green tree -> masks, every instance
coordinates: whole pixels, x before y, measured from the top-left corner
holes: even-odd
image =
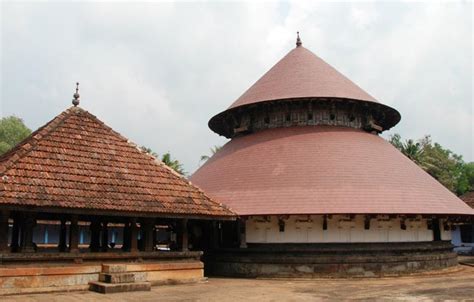
[[[429,134],[416,142],[410,139],[403,142],[399,134],[394,134],[389,140],[391,144],[395,146],[399,150],[442,184],[454,193],[460,195],[469,190],[474,189],[474,163],[465,163],[460,155],[456,154],[450,150],[443,148],[439,143],[433,143]]]
[[[15,116],[8,116],[0,119],[0,155],[4,154],[31,134],[31,130],[24,124],[23,120]]]
[[[140,149],[144,152],[149,154],[156,158],[157,158],[160,156],[150,148],[149,148],[145,146],[141,146]]]
[[[211,148],[210,147],[211,155],[202,155],[200,159],[200,162],[204,162],[208,160],[215,154],[220,150],[222,149],[222,146],[215,146]]]
[[[172,158],[169,152],[166,153],[160,158],[158,154],[152,150],[152,149],[145,146],[141,146],[140,148],[143,152],[147,153],[160,160],[169,167],[176,171],[178,173],[182,175],[186,175],[186,171],[184,169],[182,164],[177,160]]]
[[[182,164],[179,161],[175,159],[173,160],[169,152],[167,152],[161,157],[161,161],[171,168],[177,172],[182,175],[185,175],[186,173],[184,169]]]
[[[406,156],[416,163],[421,164],[424,151],[422,147],[420,142],[414,142],[414,140],[410,139],[409,139],[404,142],[402,142],[401,137],[399,134],[395,134],[390,137],[389,141],[393,145],[399,150]]]

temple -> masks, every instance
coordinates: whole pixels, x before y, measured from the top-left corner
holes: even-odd
[[[240,217],[238,224],[229,224],[228,233],[240,235],[208,256],[210,272],[217,275],[254,277],[297,276],[377,276],[407,273],[449,267],[457,264],[456,254],[452,252],[451,231],[457,223],[472,219],[473,210],[379,135],[397,124],[402,118],[397,110],[381,103],[302,45],[298,34],[296,47],[267,72],[226,110],[211,118],[208,126],[215,132],[231,140],[191,176],[191,181],[199,186],[212,198],[232,208]]]
[[[209,198],[206,194],[183,177],[152,156],[144,152],[90,113],[79,107],[79,96],[77,88],[73,101],[74,105],[34,132],[16,147],[0,157],[0,294],[37,291],[86,289],[90,287],[100,292],[147,289],[154,284],[198,281],[203,278],[203,264],[200,260],[203,249],[212,244],[212,231],[220,221],[235,219],[235,214],[226,207]],[[51,236],[45,242],[34,242],[35,232],[48,227],[57,230],[57,236]]]

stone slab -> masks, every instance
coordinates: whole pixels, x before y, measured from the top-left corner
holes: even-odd
[[[122,283],[112,284],[101,282],[89,282],[90,290],[96,292],[105,294],[125,292],[140,291],[151,291],[151,286],[150,282],[142,282],[126,283]]]
[[[102,272],[105,273],[123,273],[127,272],[127,265],[125,264],[102,264]]]
[[[100,273],[99,276],[99,280],[100,282],[109,283],[128,283],[135,282],[135,274],[133,273],[116,273],[112,274],[104,273]]]

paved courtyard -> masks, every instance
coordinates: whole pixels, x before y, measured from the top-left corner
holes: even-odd
[[[446,300],[455,301],[461,300],[474,301],[474,267],[466,266],[461,266],[459,270],[437,274],[392,278],[370,279],[353,279],[345,280],[339,279],[289,280],[270,280],[211,278],[207,281],[199,284],[161,286],[153,287],[151,292],[141,292],[103,295],[91,292],[56,293],[0,297],[1,302],[10,302],[14,301],[29,302],[44,301],[48,302],[107,301],[126,301],[137,302],[160,301],[302,301],[352,300],[369,301],[442,301]]]

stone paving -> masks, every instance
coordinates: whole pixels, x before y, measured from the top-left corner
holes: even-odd
[[[161,286],[153,287],[151,292],[141,292],[114,294],[105,295],[89,292],[56,293],[0,297],[0,301],[5,302],[19,301],[24,302],[59,302],[66,301],[70,302],[89,301],[123,301],[138,302],[161,301],[303,301],[339,301],[344,300],[379,301],[474,301],[474,267],[468,266],[460,266],[457,270],[440,273],[414,276],[371,279],[330,279],[296,280],[227,279],[221,278],[211,278],[205,282],[197,284]]]

